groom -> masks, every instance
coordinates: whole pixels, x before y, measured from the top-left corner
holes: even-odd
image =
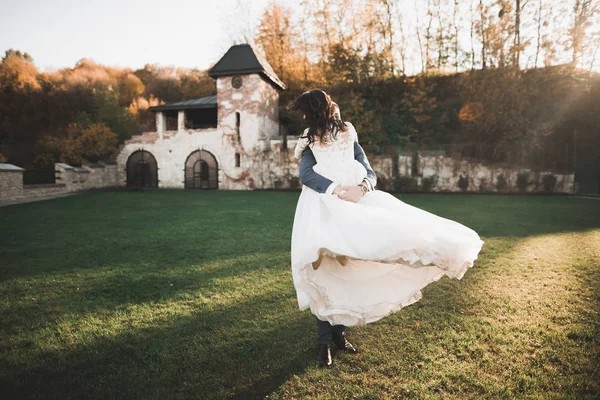
[[[357,202],[366,192],[375,190],[377,180],[375,172],[373,171],[363,150],[359,143],[355,140],[354,145],[354,158],[364,166],[367,172],[366,176],[359,186],[341,186],[314,171],[313,167],[317,163],[311,149],[307,145],[301,156],[299,177],[302,183],[308,187],[320,193],[335,194],[343,200]],[[327,321],[322,321],[315,316],[317,322],[319,351],[317,358],[321,367],[332,365],[332,361],[329,342],[333,340],[339,350],[344,350],[354,353],[358,352],[352,344],[346,340],[345,325],[332,325]]]

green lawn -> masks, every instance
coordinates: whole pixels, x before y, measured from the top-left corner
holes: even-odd
[[[486,242],[475,265],[461,281],[444,278],[424,289],[422,300],[375,323],[347,329],[349,339],[361,353],[335,356],[331,370],[316,368],[316,322],[309,310],[299,312],[290,271],[290,238],[298,192],[243,192],[163,190],[142,192],[114,191],[96,192],[0,208],[0,394],[1,398],[78,399],[203,399],[240,398],[299,399],[474,398],[600,398],[600,201],[562,196],[398,195],[403,201],[474,228]]]

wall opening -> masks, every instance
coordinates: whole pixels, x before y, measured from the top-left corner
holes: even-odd
[[[236,134],[238,142],[240,142],[240,132],[241,116],[239,112],[236,112]]]
[[[235,165],[236,167],[240,167],[241,163],[240,155],[239,153],[235,153]]]
[[[166,121],[166,130],[169,131],[177,130],[178,128],[178,111],[176,110],[167,110],[169,111],[164,111],[164,117]]]
[[[217,108],[205,108],[203,109],[189,109],[185,111],[186,115],[185,124],[185,129],[203,129],[216,128],[218,119],[217,114]]]

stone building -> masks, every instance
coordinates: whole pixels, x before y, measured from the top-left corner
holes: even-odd
[[[272,182],[265,183],[265,164],[274,163],[279,166],[289,164],[287,152],[276,155],[264,156],[274,147],[280,150],[279,99],[279,93],[286,88],[263,56],[248,44],[233,45],[209,71],[208,75],[216,80],[217,95],[165,104],[149,108],[156,114],[156,129],[133,137],[124,143],[117,157],[118,180],[131,187],[192,188],[215,189],[245,189],[257,187],[272,186]],[[283,173],[278,167],[278,174]]]

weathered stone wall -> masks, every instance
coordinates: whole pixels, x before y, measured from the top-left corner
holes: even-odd
[[[277,90],[257,74],[242,75],[242,88],[237,89],[231,86],[232,76],[218,77],[217,80],[218,126],[225,135],[237,136],[237,112],[240,116],[240,140],[241,149],[246,153],[251,153],[256,146],[264,146],[263,149],[269,150],[264,139],[276,139],[279,135],[279,94]]]
[[[383,182],[392,180],[395,174],[394,175],[393,161],[391,157],[387,156],[381,156],[377,155],[369,156],[367,153],[367,158],[376,175],[378,179],[378,185]]]
[[[528,193],[545,191],[544,182],[544,176],[549,175],[556,177],[556,183],[552,192],[565,193],[572,193],[574,188],[574,174],[562,174],[549,171],[535,171],[517,166],[497,165],[486,164],[464,160],[459,160],[439,154],[429,154],[423,152],[418,155],[417,168],[418,172],[417,183],[422,186],[424,178],[434,181],[430,191],[448,191],[452,192],[465,190],[471,192],[523,192]],[[398,160],[400,176],[411,176],[412,164],[412,155],[400,155]],[[519,174],[523,174],[522,180],[526,185],[519,185],[518,180]]]
[[[258,152],[252,160],[251,175],[254,188],[261,189],[290,189],[301,188],[301,183],[299,180],[299,160],[296,160],[293,153],[293,147],[290,148],[290,142],[287,149],[283,148],[281,139],[272,139],[270,142],[270,151]]]
[[[118,180],[117,165],[109,164],[88,165],[84,164],[81,168],[62,163],[55,163],[55,169],[56,183],[65,184],[65,192],[70,192],[98,188],[123,186],[123,182]]]
[[[217,77],[218,126],[223,134],[222,147],[219,155],[223,179],[219,186],[228,189],[264,188],[268,180],[265,176],[272,170],[260,170],[261,166],[272,164],[273,161],[265,161],[274,157],[271,153],[271,140],[279,138],[279,91],[257,74],[242,75],[242,87],[238,89],[234,88],[231,84],[232,77]],[[235,153],[239,153],[241,162],[239,167],[235,166]],[[277,155],[278,164],[282,161]],[[237,124],[239,114],[239,129]]]
[[[119,182],[126,183],[126,166],[129,156],[134,152],[142,149],[151,153],[157,159],[159,188],[185,188],[185,161],[190,154],[199,149],[210,152],[217,159],[218,171],[219,189],[234,190],[273,188],[291,188],[298,187],[298,161],[293,159],[293,149],[287,150],[282,148],[280,139],[266,139],[267,151],[262,147],[256,148],[248,155],[241,152],[240,166],[236,168],[234,154],[230,149],[235,149],[235,139],[230,135],[226,135],[219,129],[209,129],[205,130],[186,130],[161,139],[151,133],[135,136],[126,142],[117,159]]]
[[[23,185],[23,189],[22,196],[16,199],[27,199],[34,198],[42,196],[65,193],[69,192],[65,188],[65,184],[32,184],[28,185]]]
[[[203,130],[165,131],[162,140],[156,132],[149,132],[136,136],[125,142],[117,158],[118,179],[124,186],[126,182],[126,172],[127,160],[132,153],[142,149],[149,152],[156,158],[158,169],[158,188],[185,188],[185,162],[190,154],[198,150],[204,150],[209,152],[217,159],[219,189],[243,189],[247,188],[244,177],[244,173],[250,166],[250,161],[242,155],[240,159],[240,167],[235,167],[235,153],[231,135],[224,135],[221,129],[203,129]]]
[[[458,160],[445,156],[438,152],[422,152],[417,155],[417,174],[414,178],[415,187],[409,191],[422,191],[428,182],[432,186],[426,190],[436,192],[502,192],[509,193],[518,192],[531,193],[547,191],[544,182],[544,176],[553,175],[557,180],[551,192],[560,193],[574,193],[574,174],[562,174],[549,171],[534,171],[517,166],[491,165],[463,160]],[[412,155],[402,154],[398,155],[398,172],[395,171],[392,156],[366,155],[378,179],[377,189],[392,191],[398,190],[395,181],[398,176],[410,178],[412,174]],[[289,156],[290,167],[285,167],[283,157],[279,165],[273,161],[266,164],[270,174],[275,176],[281,170],[280,180],[284,182],[291,180],[282,178],[290,174],[298,176],[298,162]],[[297,142],[297,138],[289,136],[287,140],[290,155]],[[517,182],[519,174],[523,174],[522,180],[527,183],[523,186]],[[505,185],[498,184],[500,175],[505,181]],[[463,185],[466,181],[466,190],[460,185],[461,176]],[[276,177],[270,181],[277,181]]]
[[[0,164],[0,201],[7,200],[7,201],[27,199],[31,199],[42,196],[80,191],[94,188],[115,187],[121,185],[117,179],[117,165],[104,165],[102,164],[91,166],[84,165],[84,168],[73,167],[63,163],[55,163],[55,177],[56,183],[52,184],[41,184],[23,185],[23,173],[24,169],[8,164]]]
[[[11,200],[21,198],[23,195],[23,173],[24,169],[18,167],[11,164],[0,164],[0,200]]]

